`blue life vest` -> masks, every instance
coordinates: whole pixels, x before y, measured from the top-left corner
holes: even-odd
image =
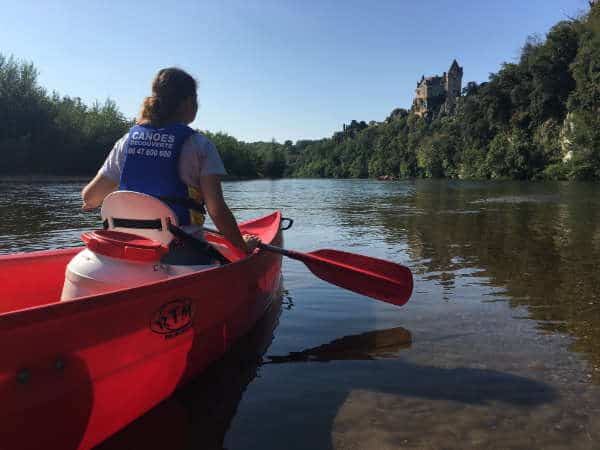
[[[175,124],[160,128],[138,125],[131,127],[125,149],[125,161],[120,180],[119,189],[139,192],[151,195],[165,200],[177,215],[179,224],[184,225],[190,224],[190,210],[183,204],[189,200],[188,187],[179,177],[178,163],[183,144],[195,131],[191,128],[182,124]],[[166,199],[180,199],[182,204],[176,204]]]

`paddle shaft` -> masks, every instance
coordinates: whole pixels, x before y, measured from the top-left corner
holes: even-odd
[[[293,258],[297,252],[287,250],[283,248],[260,242],[257,246],[261,249],[269,251]],[[207,227],[203,227],[203,230],[216,235],[223,236],[223,233],[213,229]],[[193,238],[190,234],[187,236]]]
[[[207,254],[218,261],[222,264],[225,264],[229,262],[226,258],[207,242],[200,239],[186,232],[181,228],[170,223],[169,227],[169,231],[175,236],[188,242],[198,251]]]
[[[287,250],[283,248],[260,242],[257,247],[263,250],[281,254],[281,255],[296,259],[300,259],[298,252]],[[213,229],[207,227],[203,227],[203,230],[216,235],[223,236],[223,233]],[[196,239],[198,239],[188,234],[186,237]]]
[[[258,244],[258,248],[269,251],[293,258],[294,257],[296,252],[284,249],[284,248],[279,247],[268,244],[260,243]]]
[[[412,274],[408,268],[396,263],[366,256],[336,250],[324,249],[306,253],[285,249],[265,243],[259,243],[258,247],[263,250],[273,252],[302,262],[315,275],[323,280],[335,285],[372,298],[396,305],[402,305],[408,301],[412,293],[413,285]],[[205,228],[206,231],[220,235],[219,232]]]

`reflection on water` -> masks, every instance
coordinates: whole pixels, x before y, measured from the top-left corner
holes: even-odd
[[[511,306],[526,306],[530,317],[536,319],[540,330],[566,332],[575,337],[572,348],[590,355],[596,368],[600,368],[600,267],[600,189],[596,185],[557,183],[533,184],[529,183],[471,184],[431,182],[421,184],[410,198],[402,197],[391,200],[390,207],[376,216],[388,240],[407,240],[409,253],[416,269],[427,280],[437,280],[446,292],[452,292],[459,277],[471,278],[474,272],[488,284],[502,289]],[[393,205],[408,206],[418,214],[398,215],[391,213]]]
[[[410,347],[412,338],[409,331],[400,327],[390,329],[373,331],[351,336],[347,336],[317,347],[297,352],[292,352],[285,356],[269,355],[269,363],[308,362],[306,361],[326,362],[337,360],[358,360],[391,357],[397,357],[401,349]]]
[[[100,228],[99,212],[85,213],[81,210],[81,198],[79,194],[85,180],[64,178],[50,182],[46,180],[38,181],[4,178],[0,183],[0,253],[8,253],[70,247],[81,245],[79,237],[83,229]]]
[[[416,276],[412,300],[401,308],[373,301],[319,281],[298,261],[284,261],[286,292],[282,301],[250,336],[243,339],[238,348],[186,388],[104,444],[101,448],[356,449],[595,448],[600,440],[600,375],[600,187],[589,184],[431,181],[383,182],[363,180],[265,180],[225,184],[225,194],[238,219],[247,219],[277,209],[296,220],[293,228],[285,233],[286,247],[302,251],[335,248],[396,261],[408,265]],[[0,253],[80,245],[80,231],[99,226],[98,214],[81,213],[79,195],[84,180],[0,183]]]

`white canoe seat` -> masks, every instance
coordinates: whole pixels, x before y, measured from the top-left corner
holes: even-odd
[[[173,240],[174,236],[169,230],[169,223],[178,226],[177,216],[170,207],[160,200],[153,196],[137,192],[124,190],[111,193],[104,199],[101,209],[101,216],[106,229],[139,235],[168,245]]]

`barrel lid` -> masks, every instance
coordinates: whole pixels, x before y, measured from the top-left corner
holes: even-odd
[[[84,232],[81,236],[88,249],[96,253],[115,258],[141,262],[148,262],[157,261],[168,252],[168,248],[159,242],[133,234],[108,230],[98,230],[90,232]]]

